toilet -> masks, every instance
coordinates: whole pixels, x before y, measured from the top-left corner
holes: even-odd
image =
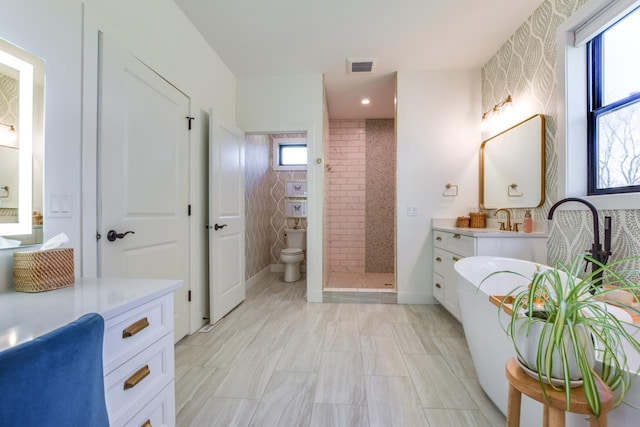
[[[285,248],[281,250],[280,261],[285,265],[284,280],[286,282],[296,282],[300,277],[300,264],[304,259],[304,251],[306,244],[306,229],[285,229]]]

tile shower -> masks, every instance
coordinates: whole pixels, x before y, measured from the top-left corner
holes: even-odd
[[[346,288],[373,288],[394,290],[395,240],[395,181],[396,151],[394,119],[375,119],[371,120],[330,120],[330,137],[325,152],[325,223],[324,242],[327,252],[325,269],[328,273],[325,284],[325,289]]]

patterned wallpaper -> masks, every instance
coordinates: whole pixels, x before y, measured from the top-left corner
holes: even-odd
[[[365,271],[376,273],[393,273],[395,262],[395,193],[396,159],[395,127],[393,119],[368,119],[366,123],[366,214],[365,230],[366,246]]]
[[[272,148],[273,138],[294,138],[307,137],[303,132],[298,134],[247,135],[245,150],[245,252],[246,260],[245,279],[250,278],[272,264],[278,264],[281,250],[285,247],[284,238],[284,228],[294,228],[296,218],[285,218],[285,190],[286,182],[293,180],[306,180],[306,171],[274,171],[271,166]],[[300,226],[306,229],[306,219],[300,219]]]
[[[0,74],[0,122],[6,124],[17,126],[18,119],[18,109],[19,105],[18,101],[19,91],[18,81],[15,79],[3,74]],[[7,217],[17,217],[17,209],[13,208],[4,208],[0,210],[0,216]],[[16,219],[5,219],[5,221],[0,221],[1,222],[12,222]]]
[[[551,205],[557,201],[557,156],[556,151],[557,137],[557,82],[556,65],[557,61],[556,42],[557,28],[587,0],[546,0],[534,13],[513,35],[487,63],[481,70],[483,112],[510,94],[514,97],[514,105],[520,100],[528,102],[536,113],[543,113],[546,118],[546,199],[543,206],[533,210],[534,219],[546,219]],[[550,230],[548,249],[548,263],[559,261],[568,262],[575,256],[591,246],[593,240],[592,219],[589,211],[556,211]],[[640,210],[604,210],[600,212],[600,230],[602,235],[604,216],[613,216],[612,248],[613,252],[612,259],[640,255]],[[523,219],[525,209],[515,209],[514,218]]]
[[[275,171],[270,168],[270,186],[269,190],[270,198],[270,252],[272,264],[278,264],[281,250],[285,247],[285,239],[284,232],[285,228],[294,228],[297,218],[286,218],[285,213],[285,194],[286,182],[291,181],[303,181],[307,179],[307,174],[306,170],[294,171]],[[271,145],[274,138],[278,139],[285,138],[306,138],[306,133],[289,133],[287,134],[277,134],[269,135]],[[307,219],[299,219],[301,228],[307,228]],[[271,162],[272,150],[269,150],[270,155],[269,162]]]
[[[271,264],[270,249],[271,244],[270,226],[271,200],[269,196],[270,184],[270,173],[271,169],[269,161],[270,145],[270,138],[266,135],[247,135],[245,150],[245,225],[246,280],[250,278]]]

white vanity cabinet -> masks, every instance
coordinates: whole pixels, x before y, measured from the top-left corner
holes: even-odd
[[[0,351],[35,338],[63,326],[88,313],[98,313],[105,319],[105,327],[103,345],[103,365],[106,405],[111,427],[127,426],[170,427],[175,425],[174,347],[173,338],[173,291],[182,285],[181,281],[136,279],[76,279],[74,286],[52,291],[32,294],[9,292],[0,295]]]
[[[457,320],[461,320],[456,289],[457,281],[457,275],[454,269],[454,263],[460,259],[471,256],[500,256],[523,259],[546,264],[547,244],[546,233],[519,233],[482,229],[458,229],[454,227],[433,227],[433,295]]]
[[[167,426],[175,424],[174,381],[173,307],[173,294],[168,294],[105,321],[105,334],[103,348],[103,359],[105,380],[105,398],[111,426],[128,426],[134,415],[141,414],[136,418],[143,418],[137,426],[143,426],[148,420],[150,426]],[[159,402],[162,409],[158,412],[152,402],[158,392],[165,397]]]

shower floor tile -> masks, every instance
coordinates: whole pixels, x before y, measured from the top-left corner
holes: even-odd
[[[395,273],[358,273],[330,272],[325,290],[345,290],[364,289],[369,291],[374,289],[381,292],[385,291],[390,292],[395,292]]]

